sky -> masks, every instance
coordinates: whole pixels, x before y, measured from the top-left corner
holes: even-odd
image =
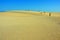
[[[53,12],[60,12],[60,0],[0,0],[0,11],[4,11],[17,10],[29,10],[36,11],[40,11]]]

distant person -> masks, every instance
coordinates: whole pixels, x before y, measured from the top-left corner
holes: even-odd
[[[49,13],[49,16],[51,16],[51,13]]]

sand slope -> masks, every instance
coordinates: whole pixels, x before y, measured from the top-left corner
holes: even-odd
[[[0,40],[60,40],[60,17],[48,16],[44,16],[34,15],[27,13],[29,14],[15,13],[7,12],[5,13],[0,13]]]

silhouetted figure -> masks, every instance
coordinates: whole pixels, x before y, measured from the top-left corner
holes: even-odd
[[[49,16],[51,16],[51,13],[49,13]]]

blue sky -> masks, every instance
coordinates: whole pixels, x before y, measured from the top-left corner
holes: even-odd
[[[0,11],[13,10],[29,10],[40,11],[53,12],[60,12],[60,0],[0,0]]]

